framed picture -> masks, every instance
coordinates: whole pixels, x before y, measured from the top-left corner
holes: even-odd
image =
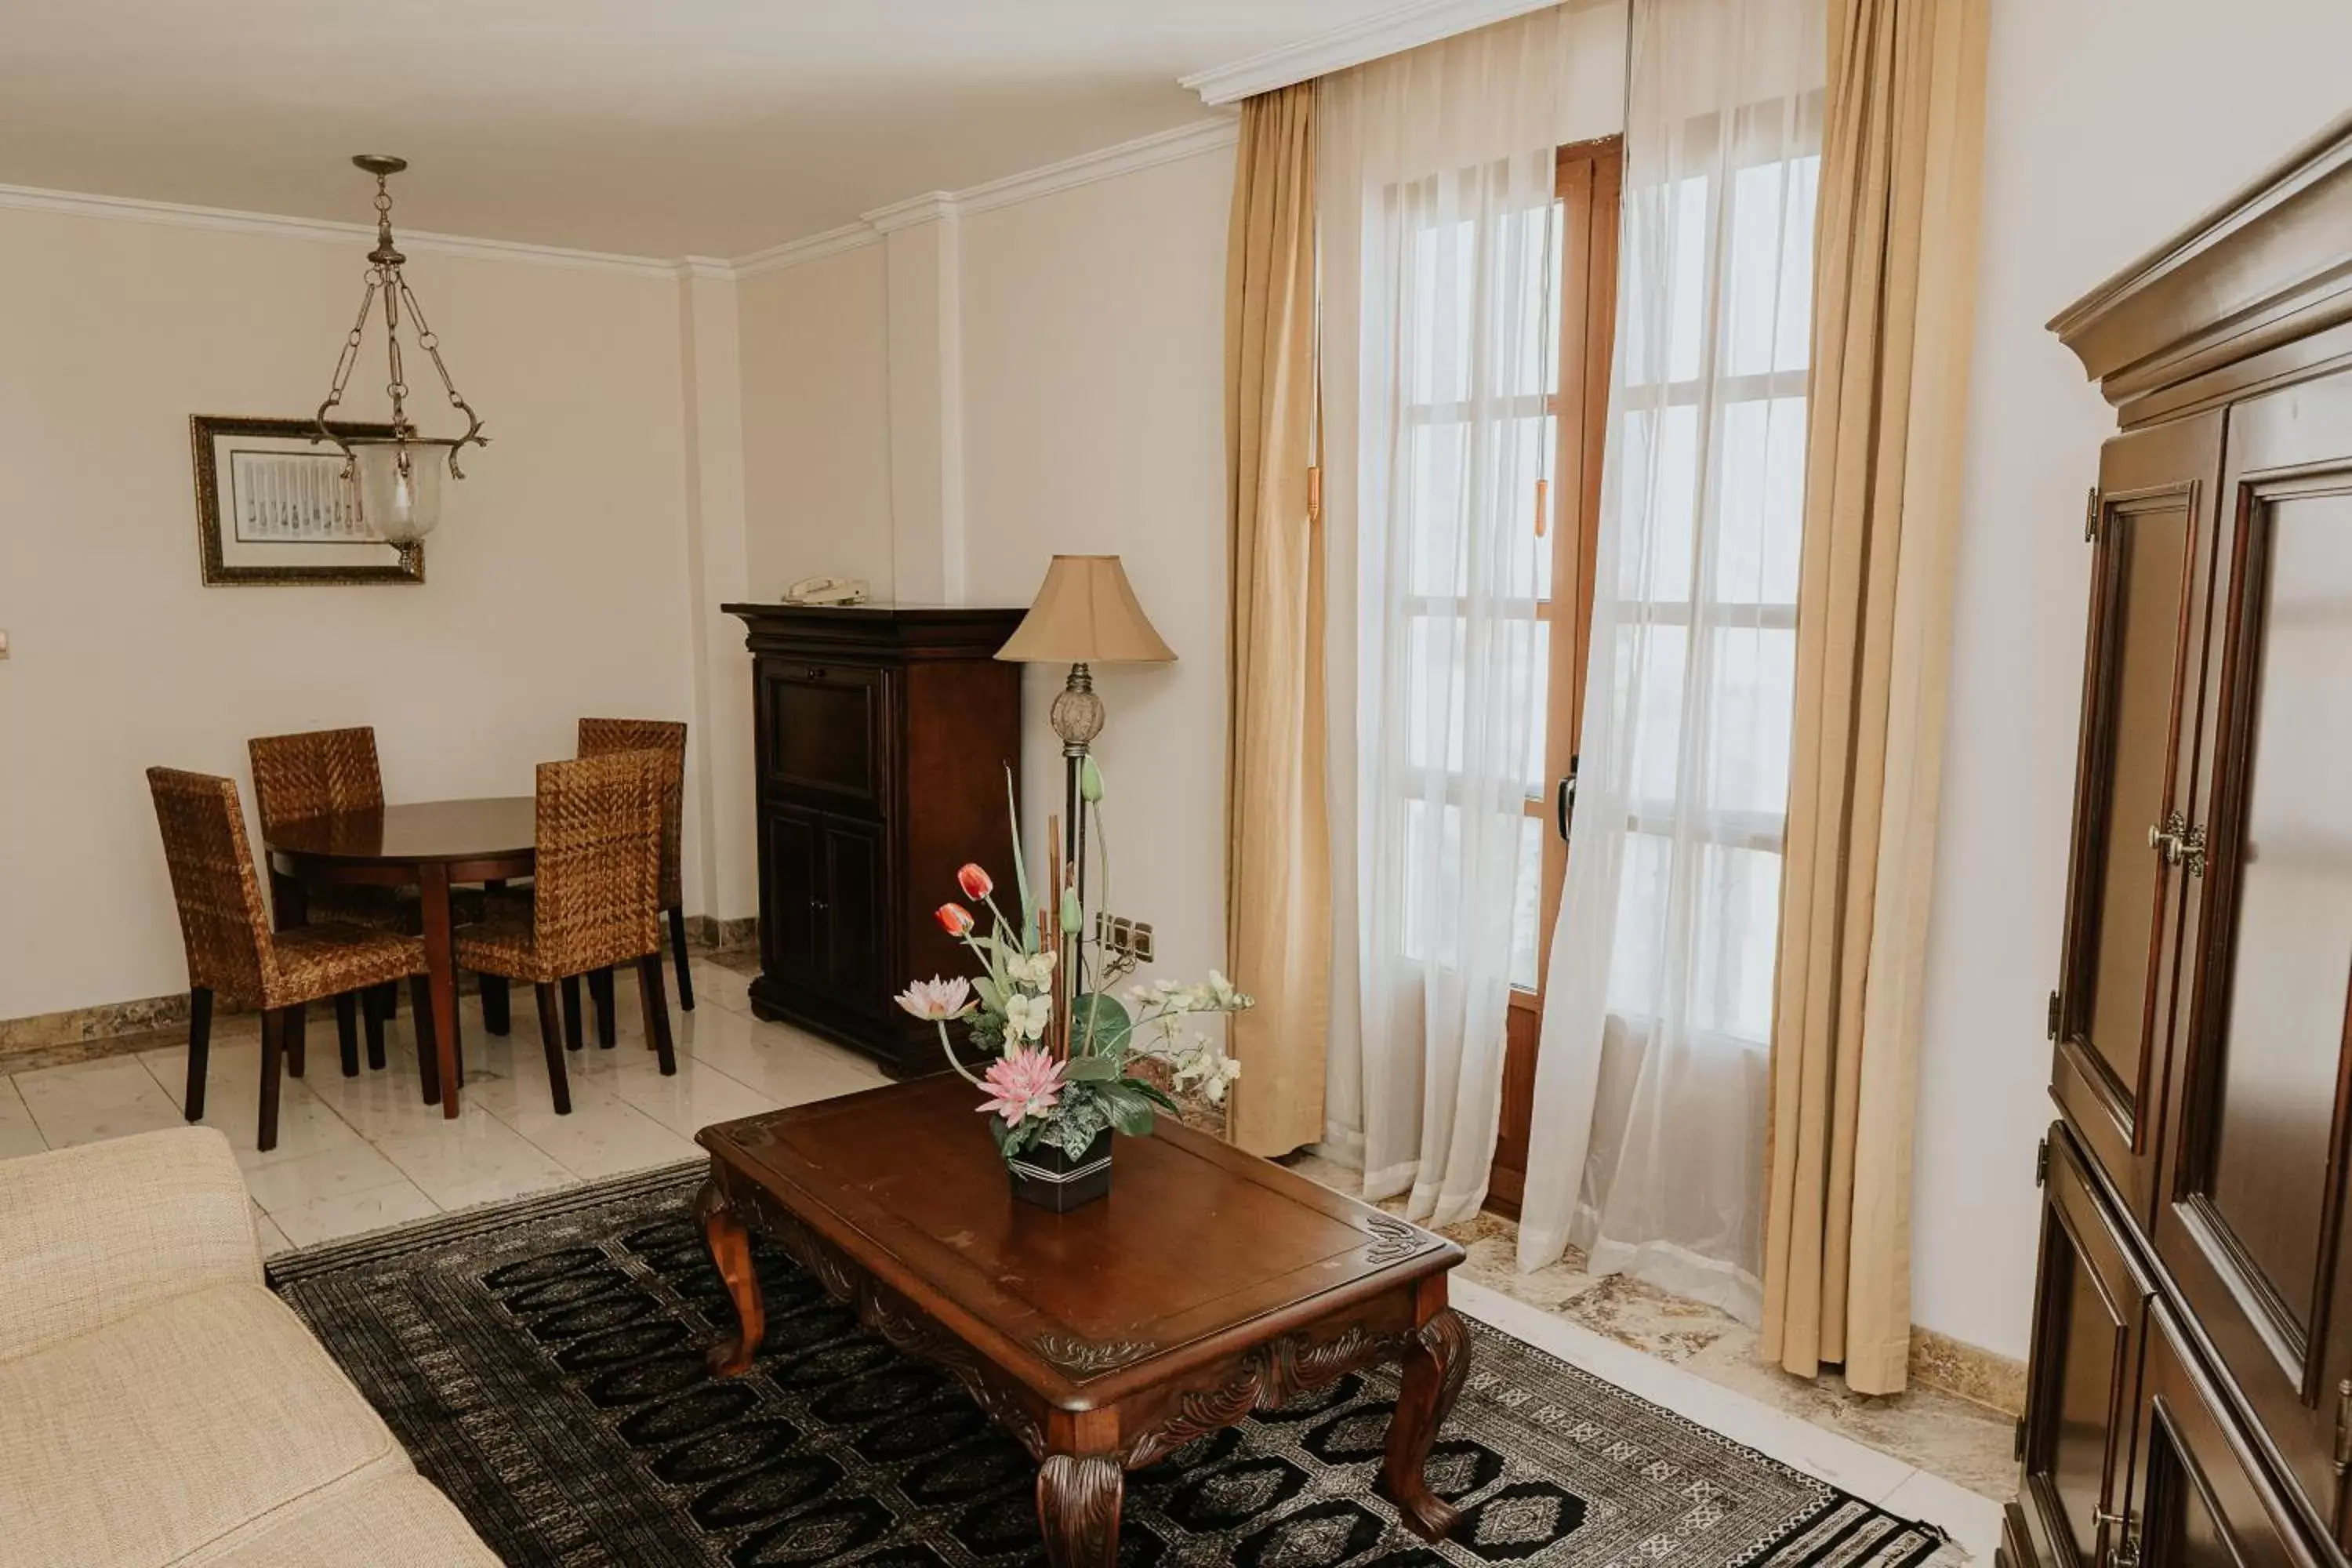
[[[355,489],[343,476],[345,456],[310,420],[195,416],[190,419],[204,584],[210,585],[421,584],[424,580],[423,545],[387,544],[361,514]],[[332,428],[347,436],[389,437],[389,426],[339,424]]]

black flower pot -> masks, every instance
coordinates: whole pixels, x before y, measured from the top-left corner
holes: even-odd
[[[1097,1135],[1082,1155],[1073,1158],[1058,1147],[1040,1143],[1007,1160],[1013,1197],[1055,1212],[1067,1212],[1107,1195],[1111,1186],[1113,1131],[1106,1129]]]

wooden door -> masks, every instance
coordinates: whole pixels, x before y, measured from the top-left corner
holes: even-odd
[[[2053,1091],[2101,1170],[2134,1214],[2147,1218],[2153,1200],[2164,1074],[2177,969],[2182,869],[2165,836],[2193,795],[2222,431],[2217,413],[2116,437],[2103,449],[2099,485],[2087,521],[2095,551],[2061,983],[2051,1013],[2055,1048]]]
[[[2118,1528],[2137,1538],[2137,1563],[2143,1568],[2316,1568],[2317,1560],[2285,1521],[2289,1512],[2230,1411],[2225,1395],[2199,1369],[2169,1310],[2160,1305],[2150,1308],[2134,1500]]]
[[[761,836],[765,874],[761,879],[762,900],[761,929],[763,969],[778,978],[806,985],[822,984],[824,962],[820,921],[824,849],[820,815],[791,806],[771,806],[761,815]]]
[[[880,668],[781,658],[761,660],[759,670],[759,699],[764,710],[758,730],[762,742],[761,771],[768,784],[831,809],[878,814],[887,778],[890,777],[887,672]]]
[[[2210,798],[2183,832],[2183,860],[2200,888],[2201,933],[2174,1089],[2178,1121],[2155,1245],[2188,1307],[2321,1528],[2340,1532],[2346,1458],[2352,1458],[2352,1313],[2347,1313],[2343,1235],[2352,1054],[2346,1047],[2352,1011],[2352,375],[2338,375],[2246,402],[2231,410],[2223,495],[2226,575],[2216,648]]]
[[[887,895],[883,837],[874,825],[838,818],[824,821],[823,892],[819,915],[827,984],[840,1003],[880,1015],[886,1011],[889,988],[885,976],[884,914]]]
[[[2062,1123],[2049,1132],[2043,1226],[2035,1306],[2020,1500],[2033,1561],[2044,1568],[2125,1568],[2130,1548],[2120,1524],[2130,1492],[2142,1346],[2151,1287],[2132,1260],[2118,1223]]]
[[[1544,727],[1547,783],[1528,797],[1526,809],[1536,850],[1533,889],[1522,889],[1522,919],[1532,913],[1536,928],[1516,944],[1532,954],[1524,973],[1516,976],[1508,1016],[1498,1129],[1486,1206],[1515,1218],[1519,1214],[1528,1155],[1544,977],[1564,876],[1566,843],[1588,656],[1602,459],[1607,430],[1615,307],[1618,230],[1622,164],[1622,138],[1561,147],[1555,167],[1562,222],[1560,382],[1551,401],[1557,422],[1556,483],[1550,487],[1556,517],[1537,516],[1552,541],[1549,589],[1536,607],[1549,627],[1547,665],[1538,708]]]

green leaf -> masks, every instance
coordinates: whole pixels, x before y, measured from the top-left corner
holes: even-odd
[[[1113,1082],[1103,1087],[1102,1091],[1109,1110],[1113,1124],[1119,1132],[1130,1136],[1148,1136],[1152,1131],[1154,1117],[1153,1107],[1150,1100],[1136,1092],[1123,1082]]]
[[[1176,1101],[1158,1087],[1146,1080],[1135,1079],[1124,1079],[1120,1080],[1122,1087],[1137,1092],[1159,1106],[1171,1111],[1175,1111],[1180,1109]]]
[[[1109,1056],[1097,1054],[1094,1055],[1073,1055],[1064,1063],[1064,1078],[1072,1082],[1090,1081],[1104,1082],[1118,1079],[1120,1070],[1119,1064]]]
[[[1133,1022],[1125,1005],[1114,997],[1099,993],[1089,993],[1079,996],[1072,1006],[1072,1039],[1087,1053],[1100,1056],[1122,1056],[1133,1032]]]
[[[1022,920],[1021,942],[1025,952],[1034,941],[1035,913],[1025,869],[1025,856],[1021,839],[1020,822],[1013,773],[1008,763],[1005,773],[1013,853]]]
[[[974,984],[975,993],[983,1009],[1002,1015],[1003,1010],[1003,994],[992,977],[983,976],[975,980]]]

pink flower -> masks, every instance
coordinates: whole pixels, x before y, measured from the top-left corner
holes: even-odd
[[[908,988],[894,998],[898,1006],[915,1017],[928,1021],[946,1021],[961,1016],[969,1007],[970,985],[963,977],[946,979],[935,977],[929,981],[912,981]]]
[[[993,1096],[976,1109],[982,1111],[1000,1114],[1010,1127],[1018,1127],[1026,1117],[1041,1116],[1057,1104],[1062,1085],[1062,1064],[1041,1049],[1018,1047],[990,1064],[982,1085]]]
[[[972,930],[975,922],[971,914],[961,905],[950,902],[939,907],[933,917],[950,937],[961,937]]]
[[[992,879],[983,868],[975,863],[967,863],[959,869],[957,877],[960,887],[967,899],[978,901],[988,899],[993,889]]]

